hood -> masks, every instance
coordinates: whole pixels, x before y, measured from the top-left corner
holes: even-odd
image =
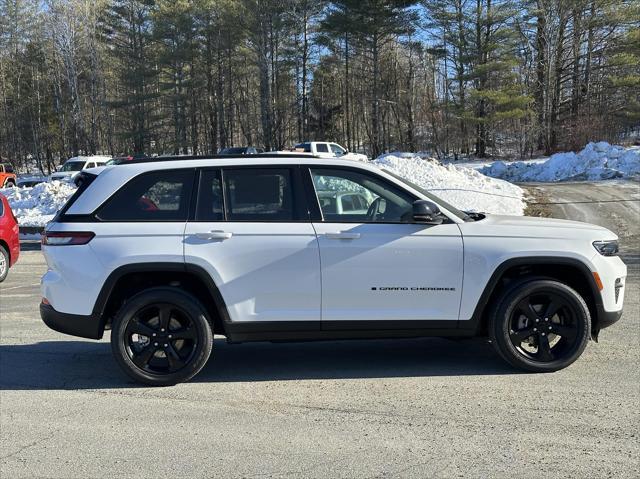
[[[484,220],[459,224],[463,235],[470,236],[477,236],[547,238],[593,238],[599,240],[617,239],[617,235],[605,228],[597,225],[575,221],[561,219],[494,215],[488,214]]]

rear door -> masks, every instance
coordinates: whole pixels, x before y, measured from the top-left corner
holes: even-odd
[[[288,322],[288,329],[319,329],[320,313],[320,268],[318,243],[309,218],[298,167],[280,166],[239,167],[201,170],[195,216],[188,222],[185,233],[185,262],[203,267],[215,282],[227,307],[232,323],[242,324],[267,332],[274,323]]]

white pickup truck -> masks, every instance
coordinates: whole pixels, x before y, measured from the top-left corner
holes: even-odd
[[[338,144],[329,142],[304,142],[306,143],[301,143],[295,146],[295,151],[302,153],[311,153],[315,156],[321,158],[338,158],[347,160],[368,161],[368,157],[366,155],[357,153],[350,152]]]

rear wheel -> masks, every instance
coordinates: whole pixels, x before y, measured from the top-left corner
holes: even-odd
[[[5,188],[12,188],[16,186],[14,180],[10,179],[6,181],[4,185]]]
[[[8,251],[2,246],[0,246],[0,282],[3,282],[6,278],[8,274],[10,259]]]
[[[591,324],[589,310],[583,298],[574,290],[565,284],[551,280],[533,280],[508,291],[499,299],[490,319],[490,336],[499,354],[512,365],[525,370],[535,372],[552,372],[566,367],[573,363],[583,352],[589,339]]]
[[[112,325],[111,340],[112,351],[118,363],[129,376],[136,380],[149,385],[166,386],[189,380],[203,368],[210,356],[213,342],[213,334],[203,306],[191,295],[174,288],[154,288],[142,292],[127,301],[118,313]]]

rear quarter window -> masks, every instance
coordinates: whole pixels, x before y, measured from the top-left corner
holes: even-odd
[[[146,173],[133,178],[119,190],[98,210],[97,217],[104,221],[186,221],[188,217],[189,207],[194,178],[194,170],[165,170]]]

